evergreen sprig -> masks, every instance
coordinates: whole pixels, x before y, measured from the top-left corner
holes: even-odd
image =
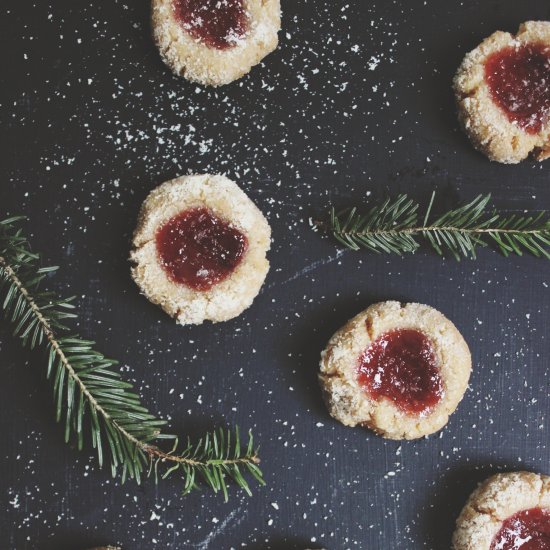
[[[123,381],[115,367],[117,363],[94,349],[94,343],[69,332],[66,322],[76,317],[74,298],[60,299],[50,292],[41,289],[41,284],[47,275],[55,271],[58,267],[40,267],[40,256],[33,252],[20,226],[21,216],[0,221],[0,310],[5,320],[12,324],[14,336],[19,337],[24,345],[30,348],[43,347],[47,353],[47,377],[52,381],[57,421],[64,422],[65,442],[75,442],[79,450],[83,448],[85,441],[89,439],[96,450],[100,466],[108,462],[113,476],[120,474],[123,481],[131,477],[139,483],[143,477],[154,471],[156,480],[160,467],[162,479],[177,471],[182,476],[185,494],[198,487],[201,481],[216,492],[221,491],[228,498],[227,480],[231,479],[250,495],[250,487],[243,474],[249,473],[260,485],[265,484],[259,465],[258,453],[250,431],[247,444],[242,446],[238,428],[231,430],[219,429],[206,435],[195,444],[189,440],[181,447],[176,437],[159,431],[166,422],[155,417],[142,404],[131,383]],[[172,449],[167,453],[155,444],[166,439],[175,440]]]
[[[393,253],[400,254],[416,251],[420,245],[417,237],[424,237],[435,251],[442,256],[449,253],[458,260],[462,257],[476,258],[476,247],[491,244],[506,256],[513,254],[521,255],[526,252],[538,257],[550,258],[550,219],[545,212],[528,215],[505,215],[486,210],[491,195],[480,195],[473,200],[430,221],[435,195],[434,191],[422,222],[419,222],[419,205],[404,194],[393,200],[389,199],[360,215],[356,207],[337,214],[333,207],[330,216],[329,229],[335,239],[347,248],[353,250],[364,248],[379,253]]]

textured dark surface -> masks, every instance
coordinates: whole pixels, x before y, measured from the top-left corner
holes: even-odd
[[[550,161],[509,166],[493,164],[474,151],[457,126],[449,82],[464,54],[495,29],[514,31],[526,19],[550,19],[550,6],[541,0],[323,2],[319,0],[285,3],[280,48],[243,80],[218,90],[203,89],[170,75],[151,43],[147,0],[97,2],[6,0],[1,7],[0,121],[2,126],[0,216],[26,214],[28,234],[46,262],[63,268],[48,284],[62,293],[78,295],[81,333],[96,340],[102,352],[121,359],[125,376],[136,381],[144,400],[155,412],[171,420],[173,431],[194,435],[225,422],[255,429],[268,485],[249,499],[234,491],[229,504],[208,493],[181,498],[178,480],[123,486],[98,469],[91,450],[80,453],[64,444],[61,426],[56,425],[42,356],[24,353],[3,325],[0,331],[1,382],[0,387],[0,548],[74,550],[118,541],[125,549],[176,548],[217,549],[448,549],[455,517],[477,482],[495,471],[524,468],[549,473],[549,360],[550,263],[528,257],[508,259],[484,250],[477,261],[443,261],[427,250],[405,258],[338,252],[334,244],[310,230],[308,218],[321,216],[330,202],[347,205],[405,192],[424,202],[435,188],[443,208],[490,191],[498,208],[514,211],[550,207]],[[140,296],[129,275],[128,248],[140,203],[154,186],[180,173],[223,172],[240,183],[267,216],[273,228],[272,268],[261,295],[244,315],[228,323],[182,329]],[[316,382],[317,358],[333,330],[370,303],[386,299],[423,302],[438,308],[456,323],[471,346],[474,364],[470,390],[444,431],[417,442],[389,442],[361,429],[345,428],[328,418]]]

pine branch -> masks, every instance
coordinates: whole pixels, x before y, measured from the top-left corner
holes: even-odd
[[[141,403],[131,384],[122,380],[115,368],[117,362],[104,356],[93,348],[94,343],[69,333],[65,321],[75,318],[73,298],[57,299],[53,293],[42,290],[40,286],[46,276],[55,271],[57,267],[39,267],[40,256],[33,253],[19,226],[22,217],[15,217],[0,222],[0,306],[4,319],[12,324],[14,336],[19,337],[28,348],[43,347],[47,353],[47,377],[52,380],[57,421],[64,421],[65,442],[75,441],[79,450],[83,448],[85,439],[89,439],[96,450],[100,467],[108,461],[113,476],[120,473],[123,483],[129,476],[138,482],[153,471],[157,480],[159,468],[163,468],[162,479],[177,471],[183,479],[185,494],[199,487],[201,481],[216,492],[220,491],[228,499],[227,480],[231,479],[250,495],[250,488],[243,474],[248,473],[261,485],[265,485],[251,432],[245,446],[241,445],[239,429],[229,430],[219,429],[206,435],[195,445],[189,441],[181,448],[175,436],[161,433],[160,428],[167,423],[155,417]],[[174,440],[174,447],[167,453],[155,444],[166,439]]]
[[[382,205],[372,207],[366,214],[360,215],[355,207],[338,215],[332,207],[330,217],[329,230],[337,241],[351,250],[367,249],[379,253],[395,253],[401,255],[408,252],[415,252],[419,246],[418,237],[423,237],[439,255],[451,254],[457,261],[462,257],[476,258],[476,250],[478,246],[484,247],[491,244],[504,255],[529,253],[535,256],[550,259],[550,219],[545,212],[526,216],[514,215],[507,216],[491,211],[486,211],[491,195],[480,195],[470,202],[460,207],[449,211],[430,222],[435,195],[434,191],[422,222],[418,218],[419,205],[405,195],[400,195],[394,200],[387,199]]]

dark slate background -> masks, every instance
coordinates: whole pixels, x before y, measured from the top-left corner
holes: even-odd
[[[55,423],[43,356],[24,352],[3,323],[0,332],[2,380],[0,387],[0,548],[74,550],[115,542],[127,549],[301,550],[305,548],[352,549],[448,549],[455,518],[476,482],[497,471],[525,468],[549,473],[549,262],[528,257],[506,259],[492,251],[481,251],[478,261],[443,261],[427,249],[405,258],[339,252],[331,241],[310,230],[309,219],[322,216],[331,202],[340,206],[372,202],[404,191],[424,203],[435,188],[441,209],[490,191],[498,208],[514,212],[550,207],[550,161],[509,166],[493,164],[475,152],[457,126],[449,81],[464,54],[497,28],[514,32],[524,19],[550,19],[550,4],[539,0],[285,1],[280,47],[245,79],[213,91],[172,76],[162,63],[149,36],[148,1],[4,0],[1,10],[0,122],[2,127],[0,217],[25,213],[27,233],[46,263],[62,266],[48,285],[61,293],[78,295],[81,334],[96,340],[101,351],[121,360],[124,376],[136,382],[145,403],[169,421],[175,433],[195,435],[225,423],[253,429],[260,443],[267,486],[248,498],[234,489],[229,504],[208,493],[181,497],[179,480],[123,486],[98,469],[91,449],[81,453],[63,443],[62,428]],[[152,188],[175,175],[215,171],[236,179],[265,213],[273,227],[272,267],[261,295],[243,316],[223,324],[180,328],[142,297],[129,277],[129,240],[141,202]],[[319,354],[331,334],[349,318],[373,302],[388,299],[423,302],[437,307],[456,323],[471,346],[475,366],[466,397],[442,433],[414,442],[388,442],[365,430],[345,428],[329,418],[315,380]]]

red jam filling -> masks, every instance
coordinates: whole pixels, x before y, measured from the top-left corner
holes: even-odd
[[[228,277],[240,263],[248,247],[248,241],[245,235],[225,221],[219,218],[208,208],[200,207],[183,211],[169,220],[156,231],[156,246],[161,265],[170,278],[176,283],[183,284],[199,291],[207,290]]]
[[[513,47],[505,48],[491,55],[485,63],[485,79],[488,84],[493,100],[504,111],[511,122],[515,122],[518,126],[528,133],[534,134],[539,133],[548,119],[550,112],[550,46],[538,43],[534,43]]]
[[[521,511],[513,515],[505,520],[492,542],[490,550],[550,550],[550,510],[538,508],[532,508],[532,509]]]
[[[173,0],[173,5],[175,16],[185,31],[198,40],[211,47],[222,50],[235,46],[248,30],[248,20],[246,10],[244,6],[244,0]]]
[[[358,380],[368,394],[375,399],[388,398],[404,412],[414,415],[424,415],[439,402],[444,393],[443,384],[439,373],[438,362],[432,343],[424,333],[413,329],[396,329],[383,334],[368,347],[360,357],[358,369]]]

